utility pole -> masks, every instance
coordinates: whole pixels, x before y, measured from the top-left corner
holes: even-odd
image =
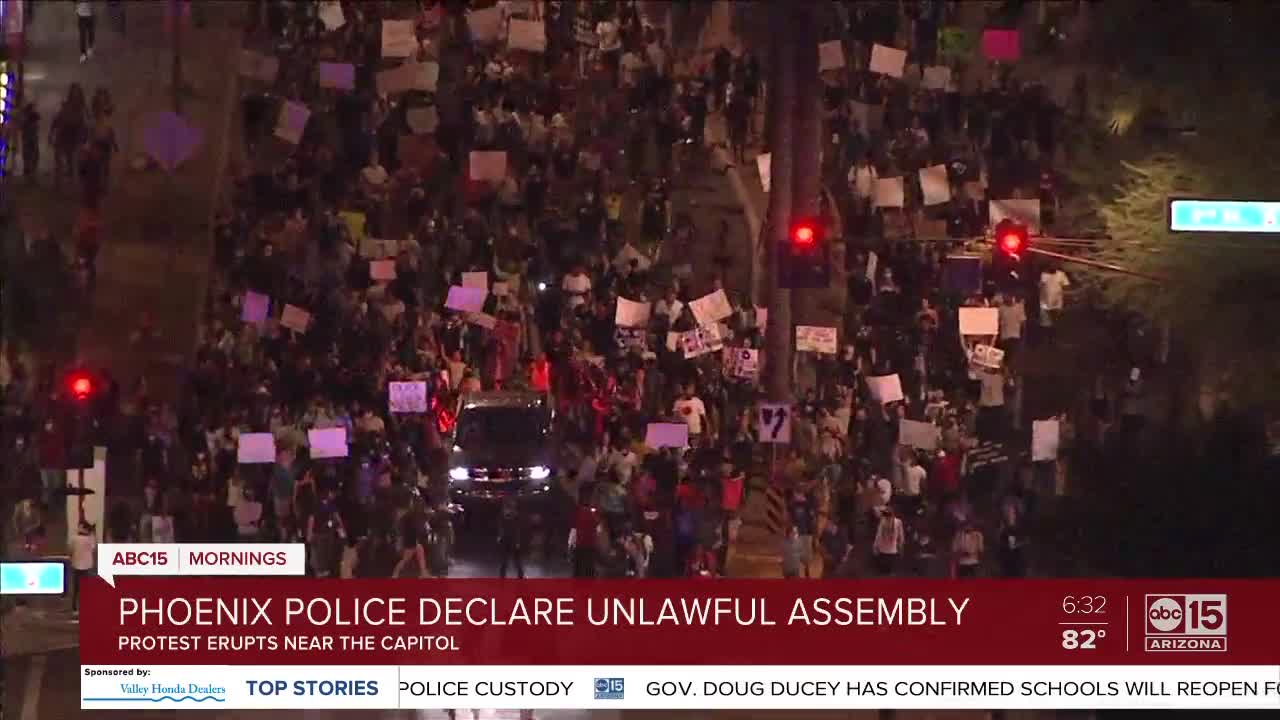
[[[768,143],[771,154],[769,208],[763,231],[765,235],[768,316],[765,334],[765,390],[770,401],[789,402],[792,398],[791,376],[792,352],[791,291],[779,286],[780,249],[789,241],[789,231],[792,214],[792,189],[794,185],[793,125],[798,107],[795,67],[797,53],[792,7],[785,3],[772,3],[769,9],[775,31],[770,54],[767,115]]]
[[[172,81],[172,102],[173,112],[180,114],[182,101],[182,41],[184,6],[186,0],[170,0],[169,13],[172,53],[171,77]]]
[[[797,98],[793,124],[793,172],[791,186],[793,218],[815,218],[819,216],[819,198],[823,189],[819,156],[822,145],[822,116],[823,88],[819,72],[818,45],[816,22],[816,3],[798,3],[792,6],[795,61],[794,73]],[[793,323],[826,325],[818,320],[818,304],[828,289],[807,289],[792,294]],[[826,226],[827,243],[832,241],[831,228]]]

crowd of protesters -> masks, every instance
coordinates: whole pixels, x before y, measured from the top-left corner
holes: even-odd
[[[567,4],[498,2],[503,16],[544,22],[545,52],[509,49],[506,36],[476,36],[463,3],[342,3],[343,24],[331,29],[314,3],[256,3],[246,45],[280,60],[271,83],[243,83],[243,157],[215,231],[215,276],[180,402],[150,399],[144,377],[125,389],[109,376],[93,411],[99,427],[141,491],[136,503],[112,499],[106,530],[112,540],[279,540],[307,542],[310,571],[317,576],[447,576],[460,515],[448,493],[447,446],[461,393],[518,389],[546,393],[555,407],[564,456],[543,504],[502,503],[493,540],[517,575],[534,546],[548,558],[568,558],[576,577],[713,577],[723,573],[748,492],[780,505],[782,571],[808,577],[818,557],[826,575],[1028,573],[1029,520],[1041,500],[1061,492],[1063,472],[1055,463],[1026,463],[1019,363],[1022,338],[1043,341],[1068,279],[1059,271],[960,293],[943,279],[947,253],[986,228],[985,197],[1040,197],[1046,223],[1052,207],[1051,168],[1062,109],[1002,74],[976,91],[926,90],[915,80],[869,73],[870,43],[908,48],[911,67],[943,63],[933,39],[954,3],[855,5],[842,34],[849,67],[827,73],[825,171],[848,246],[849,288],[836,354],[799,353],[792,443],[775,452],[758,440],[759,373],[731,359],[762,346],[765,318],[731,281],[746,261],[724,256],[719,267],[692,267],[681,259],[692,242],[727,231],[671,209],[683,175],[708,163],[707,121],[721,113],[731,155],[745,162],[766,88],[757,58],[737,47],[694,56],[671,47],[658,19],[634,2],[592,2],[574,18]],[[30,496],[13,515],[13,530],[33,544],[60,483],[72,418],[59,415],[57,373],[6,363],[6,478]],[[419,47],[414,60],[439,63],[437,90],[378,94],[376,72],[395,66],[380,51],[382,20],[414,19]],[[690,302],[724,290],[732,312],[709,333],[710,352],[689,352],[683,339],[701,326]],[[955,317],[960,305],[999,307],[1000,328],[995,338],[963,338]],[[427,413],[390,413],[386,384],[397,379],[427,382]],[[445,308],[450,287],[464,284],[463,273],[488,273],[483,313]],[[351,450],[346,459],[311,459],[307,429],[345,427]],[[954,200],[924,208],[915,170],[946,163]],[[238,438],[248,432],[272,432],[278,452],[274,463],[238,463]],[[277,136],[278,109],[284,100],[306,104],[312,114],[296,143]],[[471,180],[471,151],[505,151],[506,175],[496,182]],[[898,442],[903,417],[938,425],[938,446],[924,451]],[[685,423],[688,449],[646,446],[650,423]],[[907,177],[905,209],[876,207],[874,180]],[[317,62],[354,64],[353,91],[320,87]],[[905,400],[880,404],[865,379],[897,374]],[[1001,346],[1006,360],[995,370],[972,363],[974,340]],[[649,307],[647,321],[618,327],[619,298]],[[248,298],[270,298],[267,318],[246,320]],[[306,309],[306,321],[281,325],[285,306]],[[394,278],[374,279],[371,267],[393,259]],[[1062,454],[1071,447],[1070,421],[1062,417]],[[941,221],[942,233],[930,238],[922,228]],[[435,127],[418,126],[429,107]]]

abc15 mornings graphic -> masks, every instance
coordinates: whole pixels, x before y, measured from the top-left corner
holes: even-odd
[[[1144,603],[1144,647],[1147,652],[1225,652],[1227,648],[1227,596],[1223,594],[1147,594]]]

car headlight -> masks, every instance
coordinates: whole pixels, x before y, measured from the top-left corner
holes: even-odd
[[[469,470],[464,467],[458,467],[449,469],[449,476],[451,480],[457,481],[461,481],[469,479]]]
[[[550,468],[543,466],[535,466],[529,469],[530,478],[534,480],[545,480],[550,476],[551,472]]]

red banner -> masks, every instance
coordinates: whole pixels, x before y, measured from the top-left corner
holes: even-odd
[[[83,664],[270,665],[573,664],[577,665],[896,664],[946,665],[1083,664],[1280,664],[1280,625],[1274,618],[1279,582],[1234,580],[822,581],[320,580],[300,578],[206,578],[122,577],[114,589],[96,577],[84,582],[81,613],[81,660]]]

